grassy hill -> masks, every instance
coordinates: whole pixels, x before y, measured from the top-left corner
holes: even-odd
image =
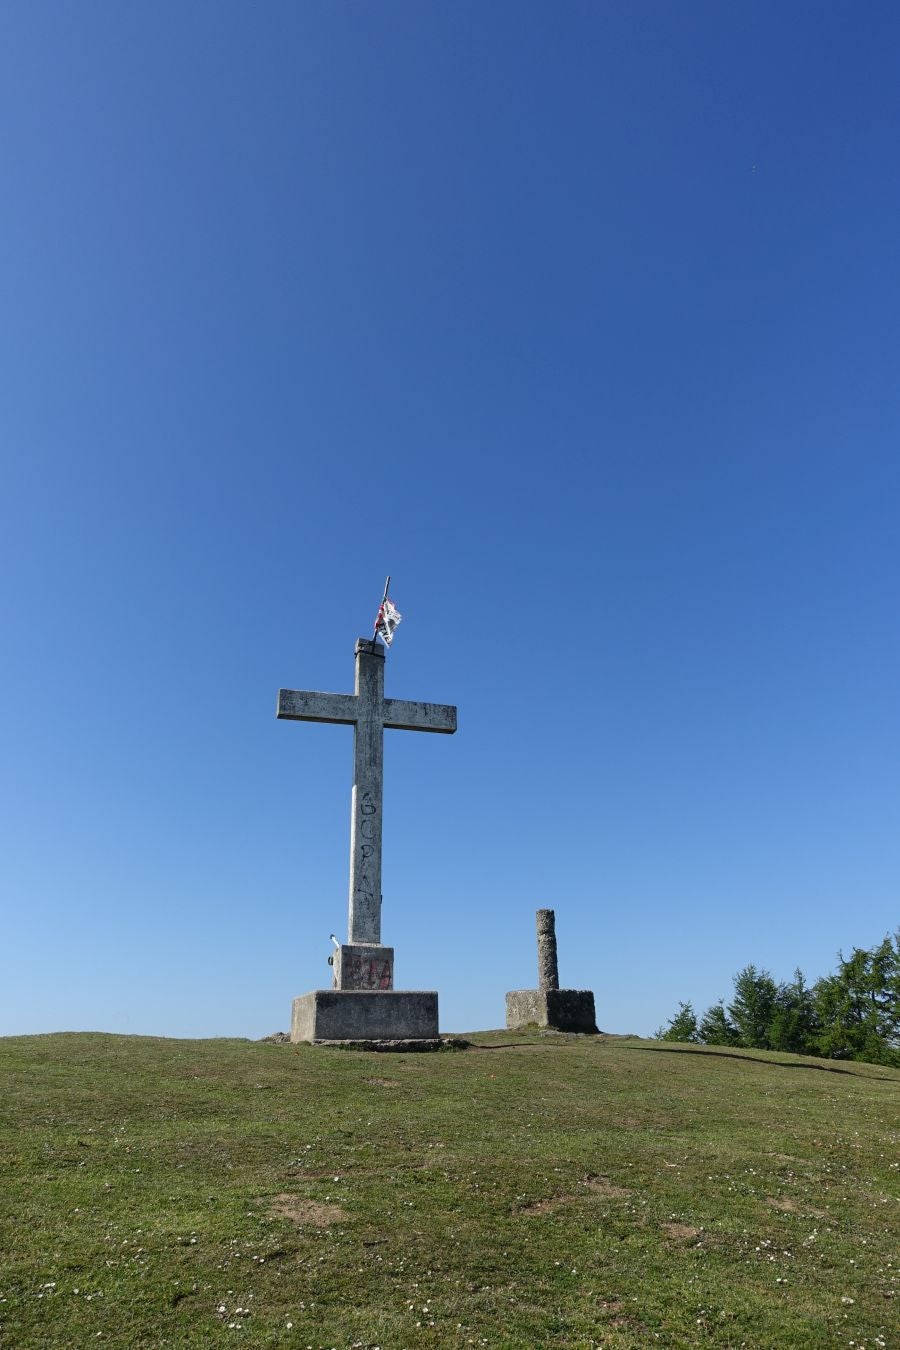
[[[472,1049],[423,1055],[380,1055],[234,1041],[187,1041],[76,1034],[0,1039],[0,1346],[244,1346],[272,1347],[567,1346],[897,1347],[900,1343],[900,1072],[873,1066],[619,1039],[496,1033],[478,1034]]]

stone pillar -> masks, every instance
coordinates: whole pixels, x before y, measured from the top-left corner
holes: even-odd
[[[538,989],[510,991],[506,995],[506,1024],[509,1029],[545,1028],[566,1032],[597,1033],[594,998],[590,990],[559,989],[554,910],[537,909],[536,918],[538,945]]]
[[[551,909],[542,908],[536,911],[536,919],[538,946],[538,988],[542,991],[559,989],[559,984],[556,937],[555,932],[555,912]]]

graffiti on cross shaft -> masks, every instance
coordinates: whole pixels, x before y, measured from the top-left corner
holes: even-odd
[[[377,809],[370,790],[366,790],[362,795],[359,802],[358,834],[360,839],[354,893],[369,905],[374,904],[376,900],[374,880],[370,873],[369,865],[376,853],[376,821]]]

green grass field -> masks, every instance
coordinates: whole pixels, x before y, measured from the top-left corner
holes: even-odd
[[[0,1346],[238,1346],[288,1347],[549,1346],[900,1347],[900,1072],[873,1066],[616,1039],[497,1033],[478,1034],[472,1049],[420,1055],[375,1054],[224,1040],[190,1041],[74,1034],[0,1040]]]

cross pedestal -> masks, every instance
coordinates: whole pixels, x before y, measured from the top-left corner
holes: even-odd
[[[333,989],[312,992],[294,1000],[291,1041],[434,1040],[438,1034],[437,994],[432,991],[394,991],[394,949],[381,943],[381,890],[383,766],[383,733],[385,728],[453,734],[456,730],[456,707],[384,698],[384,647],[373,640],[359,638],[355,650],[355,691],[352,695],[280,689],[276,716],[282,719],[351,724],[354,728],[354,765],[351,812],[348,940],[333,953]]]

